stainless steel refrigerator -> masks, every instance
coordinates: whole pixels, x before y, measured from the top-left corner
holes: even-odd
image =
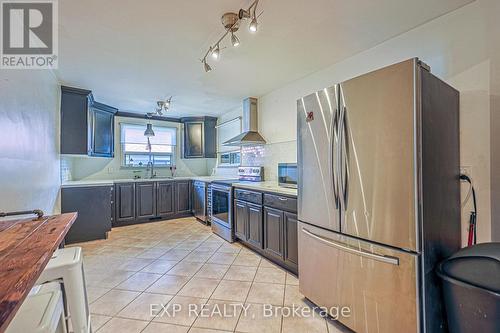
[[[299,284],[300,292],[318,306],[350,308],[350,316],[339,317],[339,321],[356,332],[446,332],[439,281],[433,271],[437,263],[460,248],[459,125],[459,92],[431,74],[428,67],[417,59],[411,59],[406,61],[360,76],[322,90],[298,100],[298,150]]]

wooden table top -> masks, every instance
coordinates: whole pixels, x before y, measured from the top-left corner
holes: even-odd
[[[50,259],[53,253],[61,243],[77,217],[77,212],[51,216],[45,216],[39,219],[28,219],[4,221],[0,221],[0,332],[4,332],[17,311]]]

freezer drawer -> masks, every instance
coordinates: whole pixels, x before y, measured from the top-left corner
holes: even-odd
[[[418,332],[419,328],[417,298],[417,269],[418,255],[395,250],[345,236],[300,222],[298,239],[299,257],[299,288],[301,293],[317,305],[330,308],[348,306],[352,315],[348,317],[338,317],[339,321],[358,333]]]

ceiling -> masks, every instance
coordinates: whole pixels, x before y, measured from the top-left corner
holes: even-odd
[[[218,62],[210,61],[213,72],[205,73],[199,60],[210,45],[224,32],[220,19],[222,13],[248,7],[251,1],[219,0],[204,1],[196,0],[79,0],[59,2],[59,67],[57,74],[61,84],[90,89],[98,101],[117,107],[122,111],[145,113],[153,110],[157,100],[173,95],[170,116],[205,115],[220,115],[241,105],[241,100],[248,96],[261,96],[290,82],[326,67],[464,5],[472,0],[308,0],[260,0],[258,12],[264,11],[259,20],[259,32],[251,35],[247,30],[248,22],[244,22],[238,34],[242,44],[237,48],[229,47],[221,52],[221,58]]]

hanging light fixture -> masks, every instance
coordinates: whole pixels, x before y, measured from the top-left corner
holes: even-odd
[[[145,136],[149,138],[150,137],[154,137],[155,135],[154,131],[153,130],[152,125],[153,124],[149,123],[147,125],[146,131],[145,129],[144,136]]]
[[[258,28],[257,17],[256,11],[259,0],[254,0],[252,4],[246,9],[240,9],[238,14],[230,12],[224,14],[221,19],[223,25],[226,30],[216,43],[212,44],[204,55],[200,60],[203,65],[205,72],[209,72],[213,69],[211,67],[207,62],[207,58],[209,54],[216,60],[220,59],[221,43],[225,37],[231,34],[231,43],[234,48],[240,45],[240,39],[234,34],[239,28],[240,22],[245,19],[252,19],[248,27],[251,33],[257,32]]]

